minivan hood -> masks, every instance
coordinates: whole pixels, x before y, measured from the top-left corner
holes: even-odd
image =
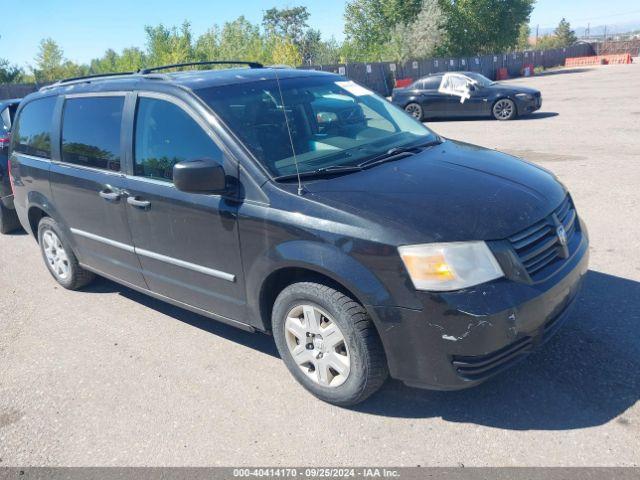
[[[382,164],[360,172],[305,183],[305,189],[316,201],[354,213],[383,225],[402,227],[403,237],[408,230],[412,241],[419,242],[486,240],[503,239],[528,227],[551,213],[562,201],[566,193],[562,185],[548,172],[534,165],[503,153],[447,139],[443,144],[433,147],[413,156]]]

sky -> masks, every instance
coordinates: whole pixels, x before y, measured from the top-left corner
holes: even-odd
[[[222,24],[243,15],[256,24],[261,21],[263,11],[274,6],[279,8],[298,5],[306,5],[311,13],[309,22],[311,26],[320,30],[325,38],[343,39],[345,0],[152,0],[22,0],[18,1],[0,0],[0,9],[5,17],[0,27],[0,56],[23,67],[33,63],[40,39],[51,37],[64,49],[65,57],[77,62],[87,62],[102,55],[106,49],[112,48],[118,51],[130,46],[145,47],[144,26],[163,23],[168,26],[179,25],[185,20],[190,22],[195,36],[201,34],[214,24]],[[630,21],[640,21],[640,4],[635,0],[538,0],[531,19],[532,27],[538,25],[542,28],[555,26],[563,16],[575,27],[590,25],[618,24]]]

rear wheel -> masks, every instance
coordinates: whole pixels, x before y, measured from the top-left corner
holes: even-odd
[[[408,103],[410,104],[406,105],[404,109],[406,113],[407,113],[418,120],[421,121],[423,120],[423,110],[421,105],[417,103]]]
[[[517,108],[515,104],[512,100],[508,99],[499,99],[494,105],[492,111],[494,118],[501,121],[506,121],[514,119],[517,115]]]
[[[94,277],[93,273],[83,269],[79,264],[75,255],[71,249],[64,241],[57,224],[51,217],[43,217],[39,223],[38,228],[38,239],[43,258],[48,269],[52,275],[60,285],[67,289],[74,290],[80,289],[90,283]]]
[[[326,285],[308,282],[301,282],[289,286],[280,293],[274,304],[272,319],[273,334],[281,357],[296,380],[317,397],[327,402],[342,406],[354,405],[366,399],[383,385],[388,375],[386,360],[380,339],[365,309],[352,298]]]

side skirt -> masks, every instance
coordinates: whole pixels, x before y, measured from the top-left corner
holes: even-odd
[[[154,298],[195,313],[209,318],[249,332],[254,333],[258,331],[255,327],[233,319],[212,313],[207,311],[151,291],[146,289],[121,280],[88,265],[80,263],[81,267],[114,282],[125,286],[131,289],[150,296]]]

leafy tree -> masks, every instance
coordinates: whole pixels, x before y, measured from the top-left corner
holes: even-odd
[[[220,37],[219,52],[220,58],[226,60],[231,59],[238,60],[251,61],[256,60],[268,63],[271,59],[272,45],[266,45],[260,31],[260,27],[249,22],[243,15],[234,21],[225,23],[222,29]]]
[[[291,66],[296,66],[302,64],[302,57],[298,49],[291,39],[278,37],[276,38],[272,53],[273,63]]]
[[[421,10],[423,5],[423,0],[386,0],[381,3],[383,16],[388,22],[390,26],[395,26],[399,24],[412,24]]]
[[[118,71],[119,56],[113,49],[108,49],[105,53],[101,58],[92,60],[90,64],[90,69],[93,74],[109,73]]]
[[[344,63],[342,58],[343,54],[341,45],[333,37],[326,41],[322,41],[316,46],[308,63],[312,65],[331,65],[340,63]]]
[[[35,66],[33,72],[37,82],[50,82],[59,79],[64,75],[63,66],[64,56],[62,50],[54,40],[50,38],[41,40],[38,52],[35,58]]]
[[[535,48],[538,50],[544,50],[567,47],[573,45],[577,40],[575,32],[571,30],[570,24],[563,18],[552,35],[546,35],[540,38],[536,44]]]
[[[536,0],[440,0],[440,5],[446,18],[445,29],[447,36],[445,50],[449,55],[459,56],[492,53],[505,51],[517,46],[521,25],[528,20]]]
[[[443,29],[445,18],[437,0],[424,0],[422,7],[413,23],[407,24],[401,23],[395,26],[387,46],[387,57],[391,60],[405,61],[414,58],[426,58],[434,56],[444,41],[444,34]]]
[[[267,34],[291,39],[295,44],[300,45],[308,28],[307,22],[310,16],[306,6],[299,6],[295,7],[280,9],[274,7],[264,12],[263,17],[263,26]]]
[[[24,73],[22,69],[16,65],[11,65],[7,59],[0,58],[0,83],[17,83],[21,81]]]
[[[136,47],[131,47],[124,49],[117,59],[116,68],[116,72],[126,72],[135,71],[146,66],[146,58],[144,52],[140,49]]]
[[[547,34],[548,35],[544,35],[538,39],[535,45],[535,50],[546,50],[553,49],[557,48],[558,40],[556,36]]]
[[[562,18],[557,28],[555,29],[554,34],[557,40],[557,48],[567,47],[572,45],[577,42],[578,39],[575,33],[571,28],[570,23],[564,18]]]
[[[242,15],[232,22],[225,23],[220,34],[220,58],[226,60],[232,59],[250,61],[254,60],[263,61],[269,61],[270,58],[267,54],[262,36],[260,34],[260,27],[253,24]]]
[[[531,45],[529,40],[531,35],[531,30],[528,21],[525,21],[520,27],[518,37],[517,48],[520,50],[527,50],[531,48]]]
[[[198,61],[213,61],[221,58],[220,55],[220,31],[219,26],[215,25],[197,38],[194,49],[194,53]]]
[[[399,24],[408,24],[413,23],[422,6],[422,0],[351,0],[346,5],[345,15],[346,53],[348,52],[352,60],[373,60],[382,58],[395,26]]]
[[[63,51],[53,39],[47,38],[40,42],[39,49],[35,59],[36,64],[35,67],[31,67],[35,81],[45,83],[52,82],[60,79],[85,75],[89,72],[89,68],[84,65],[79,65],[69,60],[65,59]]]
[[[179,29],[178,27],[168,28],[161,24],[155,27],[147,26],[145,29],[147,36],[147,61],[150,66],[189,62],[194,60],[195,56],[192,43],[192,36],[189,22],[184,22]]]

